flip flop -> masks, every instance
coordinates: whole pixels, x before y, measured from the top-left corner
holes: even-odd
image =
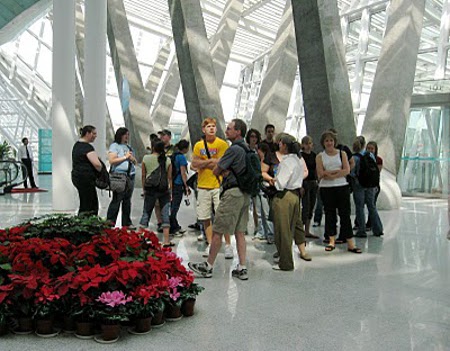
[[[330,252],[334,250],[335,248],[336,247],[332,245],[328,245],[325,247],[325,251]]]
[[[348,252],[351,252],[357,254],[361,254],[362,252],[363,251],[359,248],[356,247],[352,249],[348,249]]]
[[[175,245],[175,243],[171,242],[167,243],[169,244],[165,244],[161,245],[165,248],[172,247],[176,246]]]

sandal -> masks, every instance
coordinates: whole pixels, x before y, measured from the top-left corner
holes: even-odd
[[[175,245],[176,244],[172,242],[168,242],[170,243],[164,244],[162,246],[163,248],[174,247]]]
[[[356,247],[352,249],[348,248],[348,252],[351,252],[357,254],[361,254],[362,252],[363,251],[359,248]]]
[[[335,248],[336,247],[332,245],[328,245],[325,247],[325,251],[330,252],[334,250]]]

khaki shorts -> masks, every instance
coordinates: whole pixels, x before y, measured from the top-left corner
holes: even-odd
[[[248,194],[244,194],[238,187],[226,190],[221,198],[219,207],[217,208],[213,225],[213,232],[220,234],[233,234],[237,232],[241,232],[244,233],[247,229],[249,218],[249,213],[250,197]]]
[[[197,204],[197,215],[198,219],[202,221],[206,220],[211,219],[212,213],[212,205],[214,205],[214,210],[215,208],[216,212],[220,202],[220,189],[219,188],[215,189],[198,189]]]

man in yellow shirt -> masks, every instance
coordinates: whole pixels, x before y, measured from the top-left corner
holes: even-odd
[[[202,131],[204,134],[204,138],[196,143],[194,147],[192,159],[192,168],[197,170],[198,174],[198,184],[197,213],[198,219],[203,222],[205,232],[207,240],[207,244],[211,243],[212,237],[212,227],[211,223],[212,211],[212,206],[217,210],[220,200],[220,188],[222,177],[214,175],[213,170],[220,159],[228,148],[227,142],[216,136],[217,128],[215,119],[211,118],[206,118],[202,124]],[[225,258],[229,259],[233,259],[233,251],[231,245],[230,235],[226,233],[225,238],[226,245],[225,248]],[[207,246],[202,256],[208,257],[209,251],[209,247]]]

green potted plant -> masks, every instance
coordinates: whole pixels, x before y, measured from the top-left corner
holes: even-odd
[[[0,160],[5,160],[11,157],[12,151],[11,145],[5,140],[4,139],[3,143],[0,143]]]
[[[180,300],[182,301],[181,310],[183,316],[188,317],[193,315],[197,296],[205,289],[203,287],[195,283],[193,283],[188,287],[182,288],[178,291],[180,291]]]

